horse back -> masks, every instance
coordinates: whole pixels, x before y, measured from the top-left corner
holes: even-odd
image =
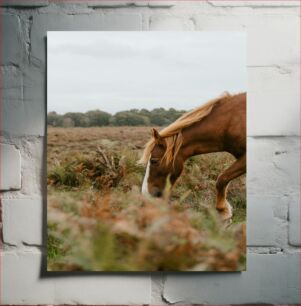
[[[223,100],[221,100],[212,114],[215,118],[213,121],[216,123],[217,129],[220,133],[220,137],[224,147],[224,150],[231,153],[235,156],[239,157],[246,153],[246,93],[242,93],[227,98]]]

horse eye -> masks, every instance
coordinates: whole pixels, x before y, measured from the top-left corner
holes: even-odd
[[[151,165],[157,165],[159,163],[159,159],[151,159],[150,161]]]

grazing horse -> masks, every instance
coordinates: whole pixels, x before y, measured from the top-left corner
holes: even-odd
[[[215,152],[221,152],[225,151],[230,153],[237,159],[233,164],[218,176],[216,183],[217,194],[216,205],[216,209],[224,220],[232,218],[232,208],[230,204],[227,200],[227,188],[230,181],[246,173],[246,93],[242,93],[233,95],[227,93],[222,96],[210,101],[203,105],[185,114],[168,126],[159,132],[155,129],[152,129],[152,137],[146,145],[142,157],[140,161],[147,164],[146,171],[142,187],[142,192],[157,197],[162,197],[168,175],[172,186],[181,174],[185,162],[189,157],[201,154]]]

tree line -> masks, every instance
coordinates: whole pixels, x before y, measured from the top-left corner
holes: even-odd
[[[157,108],[150,111],[146,109],[130,109],[132,110],[118,112],[114,115],[100,110],[94,110],[83,113],[79,112],[69,112],[62,115],[58,114],[55,112],[49,112],[47,115],[47,124],[54,127],[84,127],[107,126],[147,126],[151,125],[160,126],[164,126],[170,124],[182,115],[185,111],[172,108],[167,109],[161,108]]]

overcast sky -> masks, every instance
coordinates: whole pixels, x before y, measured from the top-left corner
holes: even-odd
[[[246,91],[246,35],[241,32],[69,32],[48,32],[48,62],[47,66],[48,76],[48,111],[55,111],[60,114],[68,112],[84,112],[90,110],[98,109],[112,113],[133,108],[140,108],[152,109],[158,107],[182,109],[188,110],[200,105],[226,91],[233,93]]]

